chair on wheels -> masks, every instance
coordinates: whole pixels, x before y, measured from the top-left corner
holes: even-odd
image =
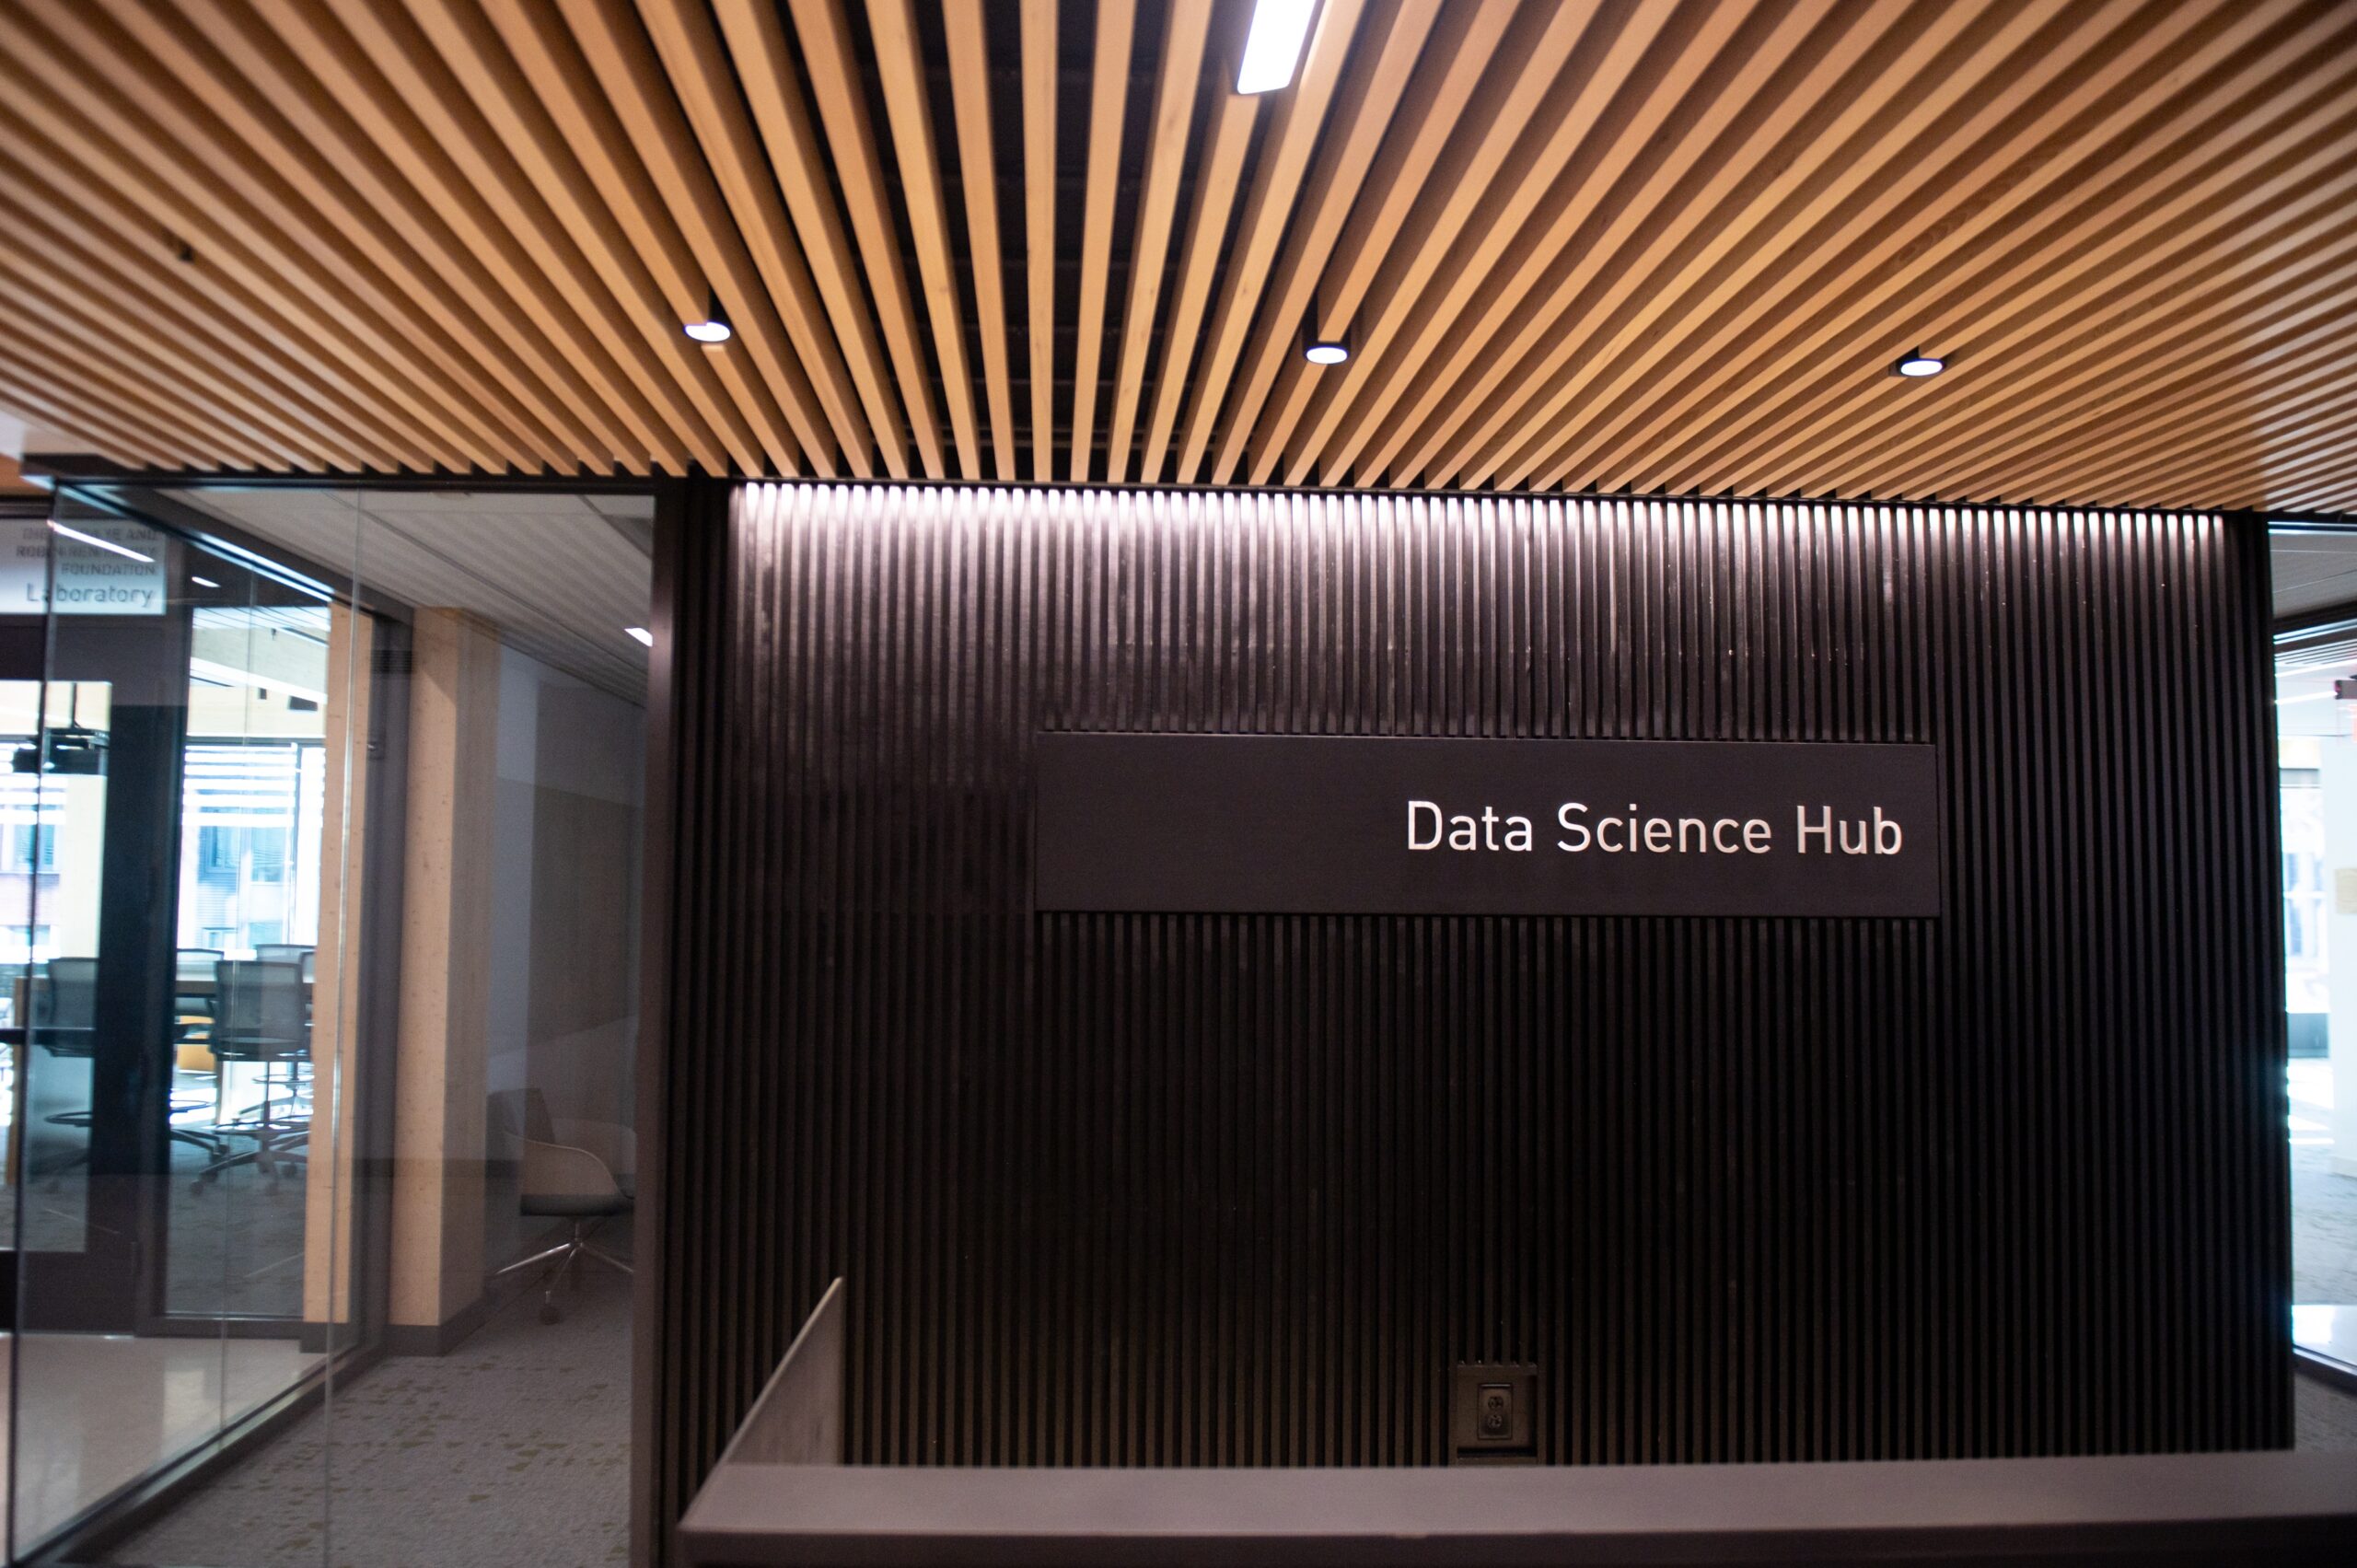
[[[89,1060],[94,1055],[98,959],[87,956],[50,958],[29,981],[27,1045],[57,1060]],[[48,1125],[69,1129],[83,1135],[83,1144],[54,1159],[27,1166],[29,1173],[49,1177],[53,1186],[64,1173],[88,1163],[87,1141],[96,1115],[83,1094],[84,1107],[48,1114],[41,1119]]]
[[[309,1056],[308,1001],[297,961],[222,960],[216,966],[216,988],[210,1049],[219,1063],[248,1062],[262,1067],[262,1099],[254,1113],[225,1125],[221,1131],[253,1140],[253,1147],[222,1156],[199,1172],[195,1180],[203,1186],[228,1168],[250,1164],[275,1179],[282,1166],[299,1167],[305,1163],[310,1117],[304,1100],[304,1078]]]
[[[498,1271],[493,1283],[538,1267],[545,1267],[540,1320],[548,1324],[561,1320],[554,1292],[584,1254],[627,1275],[633,1272],[631,1263],[599,1248],[588,1239],[599,1223],[632,1211],[634,1195],[634,1137],[629,1129],[605,1122],[552,1120],[539,1089],[503,1090],[491,1097],[494,1125],[521,1167],[520,1212],[527,1216],[564,1218],[572,1222],[567,1238]]]
[[[50,959],[29,985],[29,1043],[57,1058],[90,1058],[94,1053],[99,959],[88,957],[67,957]],[[219,1139],[206,1131],[177,1125],[169,1119],[203,1109],[203,1100],[192,1095],[167,1094],[167,1133],[171,1140],[192,1145],[212,1158],[225,1152]],[[93,1130],[95,1112],[87,1108],[48,1114],[45,1122],[87,1134]],[[66,1173],[88,1163],[87,1144],[39,1170],[54,1183]]]

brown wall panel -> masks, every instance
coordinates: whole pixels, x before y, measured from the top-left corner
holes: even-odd
[[[1542,1367],[1541,1455],[1555,1462],[1850,1458],[2259,1446],[2287,1442],[2287,1237],[2263,536],[2241,519],[1946,508],[749,485],[686,530],[677,563],[678,800],[655,1428],[660,1509],[672,1517],[831,1276],[849,1279],[850,1449],[864,1461],[1087,1464],[1442,1463],[1450,1367],[1460,1359],[1531,1361]],[[1884,920],[1035,915],[1029,906],[1029,754],[1037,732],[1065,729],[1911,741],[1940,747],[1946,909],[1940,918]]]

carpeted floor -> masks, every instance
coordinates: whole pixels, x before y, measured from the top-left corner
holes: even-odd
[[[2303,1376],[2294,1377],[2296,1419],[2295,1446],[2303,1450],[2357,1451],[2357,1395],[2340,1391],[2313,1377]]]
[[[539,1324],[537,1290],[512,1298],[448,1357],[388,1358],[332,1393],[333,1449],[330,1450],[327,1412],[316,1411],[111,1554],[114,1563],[202,1564],[209,1568],[565,1568],[628,1561],[630,1281],[600,1267],[559,1294],[566,1318],[554,1327]]]

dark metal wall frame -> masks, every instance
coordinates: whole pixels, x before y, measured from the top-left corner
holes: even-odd
[[[1247,1176],[1226,1233],[1147,1206],[1110,1221],[1086,1202],[1137,1197],[1112,1137],[1178,1138],[1120,1119],[1125,1098],[1072,1072],[1079,1045],[1182,1016],[1153,1050],[1181,1052],[1215,1005],[1272,1003],[1246,975],[1321,955],[1298,985],[1356,986],[1341,935],[1269,923],[1040,917],[1031,938],[1049,1033],[1030,1053],[971,1036],[942,986],[987,1010],[1008,980],[994,958],[960,971],[960,923],[1004,921],[1021,863],[1019,734],[1033,726],[1417,731],[1527,723],[1533,581],[1580,610],[1537,633],[1534,655],[1599,679],[1564,732],[1697,734],[1662,713],[1751,714],[1732,734],[1945,739],[2009,852],[1961,853],[1958,923],[2003,970],[1946,973],[1927,1018],[1915,982],[1945,963],[1933,931],[1707,931],[1701,923],[1580,922],[1574,935],[1468,929],[1417,937],[1457,989],[1410,1002],[1422,1027],[1512,1031],[1534,958],[1588,964],[1616,1016],[1684,1065],[1628,1061],[1599,1085],[1633,1120],[1591,1131],[1701,1152],[1627,1094],[1700,1066],[1697,1029],[1766,1050],[1769,1008],[1817,1007],[1864,1055],[1819,1086],[1852,1113],[1816,1135],[1888,1120],[1890,1092],[1968,1094],[1940,1124],[1981,1131],[2007,1152],[1944,1147],[2003,1193],[1875,1233],[1966,1295],[1945,1320],[1864,1295],[1852,1322],[1760,1321],[1827,1366],[1915,1365],[1945,1392],[1929,1412],[1787,1377],[1736,1377],[1710,1454],[1685,1451],[1713,1395],[1670,1370],[1703,1343],[1633,1331],[1578,1376],[1619,1378],[1625,1420],[1586,1412],[1552,1439],[1668,1458],[1812,1452],[2024,1452],[2090,1446],[2284,1442],[2285,1179],[2266,1066],[2282,1048],[2272,918],[2265,529],[2261,518],[2089,513],[2034,507],[1764,504],[1790,520],[1719,538],[1701,517],[1746,503],[1675,503],[1618,541],[1549,534],[1527,576],[1482,525],[1402,556],[1400,611],[1194,625],[1209,602],[1284,606],[1366,505],[1543,508],[1554,500],[835,484],[747,485],[759,521],[732,523],[718,486],[701,490],[659,572],[671,660],[664,744],[676,761],[672,1033],[660,1272],[642,1275],[641,1460],[657,1520],[671,1518],[828,1269],[873,1270],[853,1416],[855,1451],[874,1459],[1092,1463],[1348,1460],[1389,1421],[1424,1432],[1422,1395],[1387,1390],[1378,1320],[1328,1332],[1268,1294],[1290,1266],[1249,1238],[1283,1214],[1277,1167]],[[1194,1362],[1135,1358],[1169,1326],[1138,1308],[1237,1247],[1258,1257],[1237,1310],[1272,1315],[1221,1340],[1263,1379],[1213,1410]],[[1246,1106],[1317,1104],[1320,1086],[1221,1057],[1217,1095],[1155,1079],[1178,1121],[1261,1161]],[[1464,1222],[1512,1255],[1515,1223],[1494,1206],[1534,1148],[1508,1095],[1492,1104],[1513,1125]],[[1771,1286],[1840,1230],[1837,1179],[1807,1200],[1821,1214],[1749,1258]],[[1406,633],[1439,674],[1429,708],[1362,707]],[[2038,1084],[2058,1048],[2102,1137],[2072,1167],[2076,1106],[1990,1098]],[[1252,514],[1222,553],[1155,530],[1191,502]],[[1680,1188],[1679,1213],[1763,1245],[1763,1188],[1717,1209]],[[1350,1319],[1353,1284],[1321,1268],[1316,1227],[1295,1237],[1297,1285]],[[1975,1063],[1976,1078],[1875,1056],[1922,1027]],[[1832,1063],[1801,1059],[1746,1092],[1794,1114]],[[950,1181],[935,1151],[994,1131],[1039,1135]],[[2003,1225],[2054,1237],[2058,1285],[1996,1260],[2025,1259]],[[2057,1291],[2119,1309],[2114,1332],[2080,1342]],[[1452,1353],[1511,1353],[1525,1309],[1503,1284],[1508,1315]],[[1679,576],[1722,586],[1753,618],[1713,622]],[[2028,1036],[1960,1035],[1954,1018],[1994,1009]],[[2091,1043],[2073,1050],[2037,1005],[2060,993]],[[2070,859],[2073,832],[2156,854]],[[2185,1359],[2203,1333],[2230,1323],[2224,1363]],[[1900,1208],[1945,1189],[1937,1165],[1913,1169]],[[2183,1283],[2200,1298],[2140,1308],[2139,1288]],[[1665,1232],[1683,1290],[1709,1274]],[[1004,1125],[966,1126],[962,1084]],[[2225,1185],[2192,1204],[2190,1157]],[[1157,1261],[1126,1241],[1178,1227]],[[2150,1146],[2163,1124],[2201,1154]],[[1383,1086],[1333,1080],[1346,1106]],[[2193,1041],[2231,1017],[2212,1061]],[[1155,1070],[1134,1048],[1113,1072]]]
[[[660,563],[675,546],[689,485],[684,482],[342,476],[169,474],[70,463],[29,471],[52,479],[60,495],[205,543],[228,542],[250,568],[298,585],[306,577],[377,617],[385,630],[371,677],[399,677],[403,702],[372,702],[378,761],[390,786],[370,805],[377,827],[361,845],[368,906],[361,922],[367,1030],[374,1040],[396,1039],[400,952],[407,723],[408,630],[412,607],[341,572],[152,493],[156,490],[256,487],[360,491],[650,494],[656,499],[656,601],[649,624],[656,638],[650,675],[643,918],[647,934],[659,931],[670,851],[669,824],[656,804],[668,796],[668,756],[657,717],[666,708],[668,626]],[[112,1495],[29,1562],[62,1564],[99,1560],[112,1545],[164,1515],[317,1406],[325,1393],[324,1371],[264,1403],[238,1423]],[[354,1228],[354,1306],[359,1316],[359,1342],[332,1363],[335,1376],[360,1375],[381,1358],[390,1216],[390,1162],[358,1167],[367,1189]],[[390,1051],[378,1051],[361,1065],[362,1148],[389,1148],[395,1062]],[[643,997],[638,1071],[641,1089],[663,1082],[661,1016],[651,989]],[[651,1280],[658,1234],[651,1194],[634,1214],[633,1250],[641,1261],[633,1304]],[[646,1332],[633,1335],[633,1440],[644,1417],[636,1365],[646,1357]],[[641,1143],[649,1165],[659,1162],[659,1131],[649,1126]],[[658,941],[642,943],[649,976],[659,983]],[[633,1540],[644,1535],[639,1509],[633,1505]]]

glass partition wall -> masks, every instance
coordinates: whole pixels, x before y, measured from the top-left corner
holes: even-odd
[[[2279,631],[2275,701],[2282,812],[2282,877],[2287,1020],[2287,1130],[2292,1189],[2294,1343],[2302,1352],[2357,1379],[2357,532],[2305,527],[2276,528],[2271,542]]]
[[[648,496],[190,488],[62,493],[49,517],[13,518],[0,590],[0,1245],[6,1246],[8,1560],[248,1565],[418,1562],[458,1508],[540,1527],[505,1556],[538,1562],[614,1561],[624,1545],[640,816],[652,503]]]

